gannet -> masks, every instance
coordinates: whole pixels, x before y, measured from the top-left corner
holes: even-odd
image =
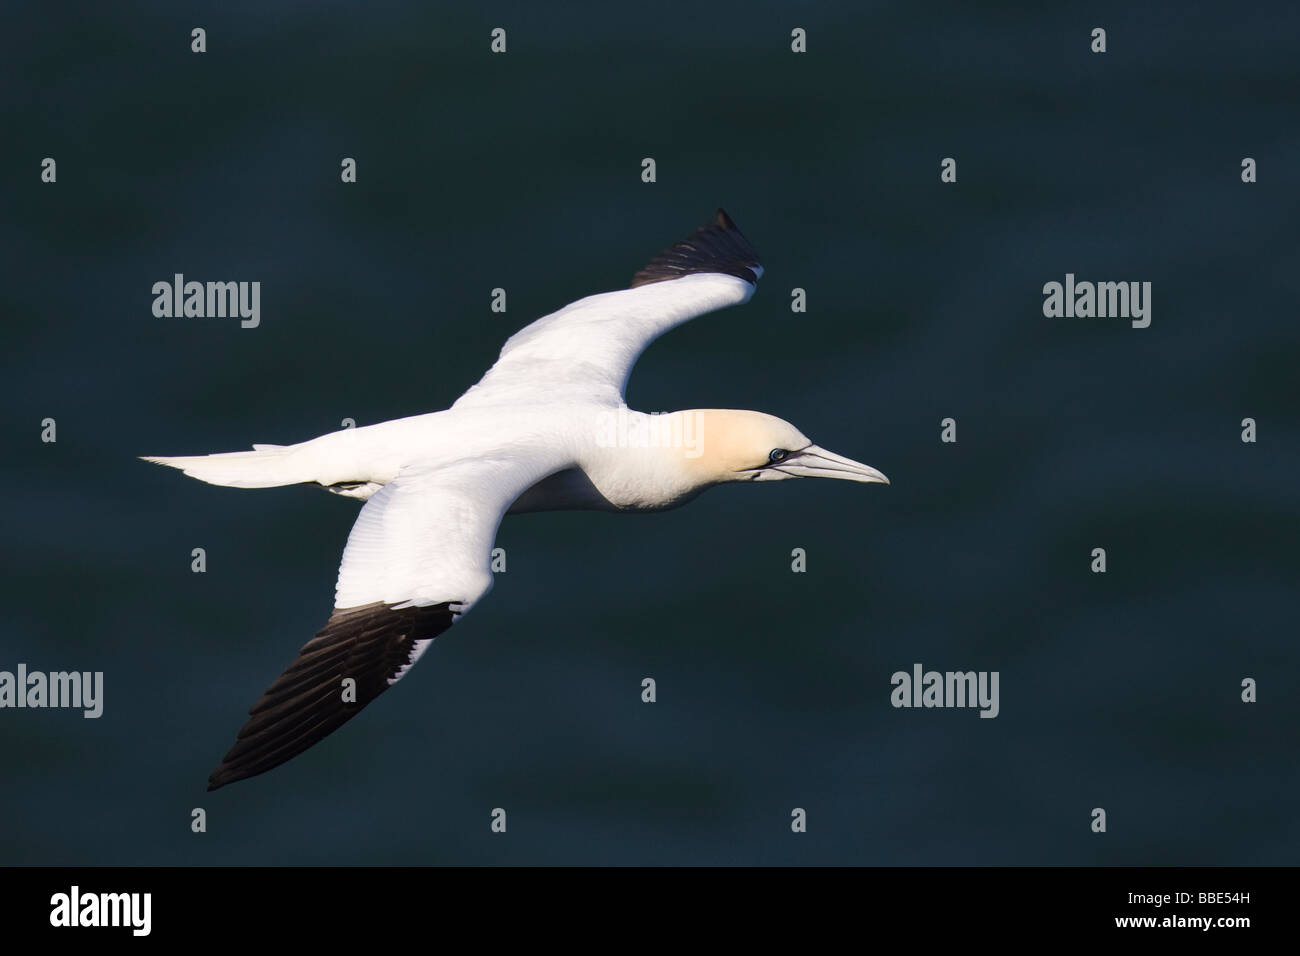
[[[504,515],[547,510],[660,511],[680,506],[716,484],[816,477],[888,484],[881,471],[818,447],[789,422],[754,410],[705,409],[649,415],[627,409],[623,396],[632,365],[655,337],[695,317],[750,300],[763,273],[757,254],[724,210],[718,209],[712,221],[659,254],[634,276],[629,288],[585,297],[531,323],[508,339],[490,370],[447,410],[329,433],[296,445],[253,444],[253,450],[188,457],[145,457],[211,484],[246,489],[313,483],[364,503],[347,539],[337,578],[334,607],[325,625],[255,703],[233,746],[209,778],[209,790],[268,771],[320,742],[407,674],[435,639],[470,611],[494,585],[489,556]]]

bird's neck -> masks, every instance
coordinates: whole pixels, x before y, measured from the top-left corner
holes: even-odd
[[[624,408],[601,414],[595,445],[579,464],[583,473],[614,510],[660,510],[684,503],[708,487],[733,478],[729,466],[724,430],[726,411],[699,409],[662,413],[640,413]]]
[[[648,478],[669,483],[676,487],[705,487],[725,481],[739,480],[739,471],[745,467],[747,457],[752,457],[752,444],[743,414],[724,409],[690,409],[664,413],[642,413],[621,409],[616,426],[603,442],[607,447],[615,446],[625,454],[618,455],[632,467],[642,469]]]

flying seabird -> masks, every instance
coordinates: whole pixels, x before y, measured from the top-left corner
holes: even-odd
[[[811,477],[889,483],[881,471],[817,447],[789,422],[755,411],[709,409],[648,415],[627,409],[623,393],[633,364],[655,337],[695,317],[749,300],[763,271],[756,252],[721,208],[712,221],[650,260],[626,289],[586,297],[534,322],[509,338],[492,368],[447,410],[334,432],[292,446],[253,444],[253,450],[191,457],[147,457],[211,484],[250,489],[312,483],[365,502],[349,535],[339,570],[333,611],[325,625],[255,703],[233,746],[209,778],[209,790],[268,771],[311,747],[333,732],[406,674],[436,639],[492,589],[490,558],[498,525],[506,514],[548,510],[660,511],[682,505],[715,484]]]

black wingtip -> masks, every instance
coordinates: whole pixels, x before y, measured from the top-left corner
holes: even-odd
[[[713,273],[733,275],[755,285],[762,271],[757,253],[725,210],[719,207],[710,223],[697,229],[689,236],[663,251],[633,277],[630,288],[663,281],[668,281],[692,274]]]
[[[450,603],[400,608],[378,602],[334,611],[326,625],[300,651],[298,656],[254,704],[232,747],[208,779],[208,792],[271,770],[315,745],[340,727],[398,680],[418,657],[416,642],[427,642],[447,630],[456,619]],[[353,699],[345,701],[340,692],[342,678],[353,678]]]
[[[223,761],[209,776],[206,792],[211,792],[222,788],[227,785],[249,777],[255,775],[234,771]]]

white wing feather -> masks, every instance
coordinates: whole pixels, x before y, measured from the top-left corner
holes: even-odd
[[[537,320],[512,336],[505,344],[495,365],[452,407],[527,402],[531,397],[545,396],[547,400],[620,405],[631,369],[639,356],[656,337],[691,319],[728,306],[743,304],[752,296],[756,285],[735,276],[717,273],[700,273],[623,290],[586,297]]]
[[[351,608],[379,601],[397,608],[455,602],[463,614],[492,587],[490,555],[501,517],[522,492],[564,464],[557,456],[521,455],[489,456],[428,465],[418,464],[402,469],[396,478],[373,495],[361,510],[348,538],[337,579],[335,608]]]

